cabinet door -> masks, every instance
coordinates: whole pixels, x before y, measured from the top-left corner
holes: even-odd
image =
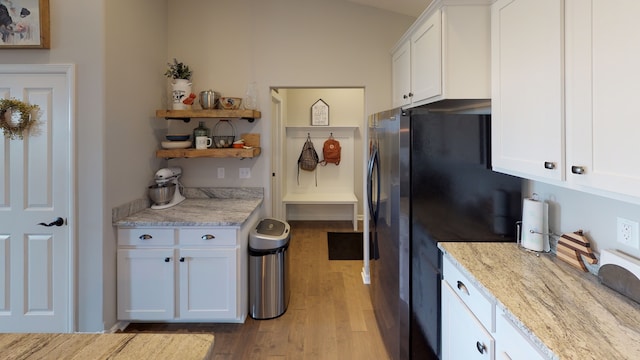
[[[567,0],[567,90],[568,180],[574,183],[614,192],[640,197],[640,159],[638,155],[638,134],[640,130],[640,109],[637,105],[640,88],[640,53],[637,46],[640,41],[640,25],[636,17],[640,10],[640,2],[633,0],[608,1],[604,0]]]
[[[238,250],[234,248],[219,248],[214,249],[180,249],[178,258],[179,284],[179,312],[178,317],[182,319],[235,319],[237,315],[237,285],[238,281],[236,268]]]
[[[175,269],[173,249],[118,249],[117,254],[117,311],[119,320],[166,320],[174,318],[174,277]]]
[[[438,9],[426,19],[424,23],[417,28],[410,38],[411,44],[411,90],[413,94],[411,101],[416,102],[440,95],[442,94],[442,29],[441,10]]]
[[[494,357],[494,340],[490,334],[477,319],[472,312],[468,309],[449,284],[443,280],[442,283],[442,360],[456,360],[461,359],[470,360],[477,359],[492,360]]]
[[[494,170],[532,178],[560,180],[564,179],[564,120],[563,97],[564,93],[563,52],[564,20],[563,1],[553,0],[498,0],[491,7],[492,73],[492,157]]]
[[[393,52],[392,57],[392,104],[394,108],[404,106],[410,103],[412,94],[411,91],[411,77],[410,73],[411,67],[410,41],[405,42]]]

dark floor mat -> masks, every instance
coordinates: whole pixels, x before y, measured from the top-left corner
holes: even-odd
[[[328,244],[328,248],[329,260],[363,260],[363,232],[327,232]]]

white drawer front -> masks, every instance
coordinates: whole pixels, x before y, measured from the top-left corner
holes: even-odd
[[[207,228],[191,227],[193,228],[181,228],[179,231],[179,245],[205,245],[218,246],[222,245],[229,246],[235,246],[237,242],[235,229]]]
[[[160,246],[175,245],[175,230],[172,228],[118,228],[118,245],[145,246]]]
[[[445,256],[443,259],[443,277],[450,285],[467,306],[475,315],[485,328],[491,331],[495,331],[495,304],[485,297],[465,275]]]

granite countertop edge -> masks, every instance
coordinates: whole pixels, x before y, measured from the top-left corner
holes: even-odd
[[[137,227],[146,226],[171,227],[204,226],[240,227],[256,211],[262,206],[263,200],[262,188],[184,188],[184,194],[186,199],[178,205],[165,209],[150,209],[148,199],[139,199],[112,210],[112,224],[117,227]]]
[[[438,246],[453,263],[498,309],[503,311],[512,323],[549,359],[627,358],[632,359],[640,358],[640,305],[600,284],[596,277],[588,273],[583,273],[561,261],[551,254],[537,254],[523,250],[513,243],[439,243]],[[621,354],[619,345],[611,341],[633,345],[624,347],[625,353]],[[584,316],[575,316],[582,310]],[[602,358],[597,354],[606,354]],[[499,317],[500,311],[495,312]]]

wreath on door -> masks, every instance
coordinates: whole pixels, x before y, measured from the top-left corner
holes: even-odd
[[[0,99],[0,127],[3,131],[5,137],[11,139],[23,139],[25,134],[37,123],[37,112],[40,107],[15,99]]]

